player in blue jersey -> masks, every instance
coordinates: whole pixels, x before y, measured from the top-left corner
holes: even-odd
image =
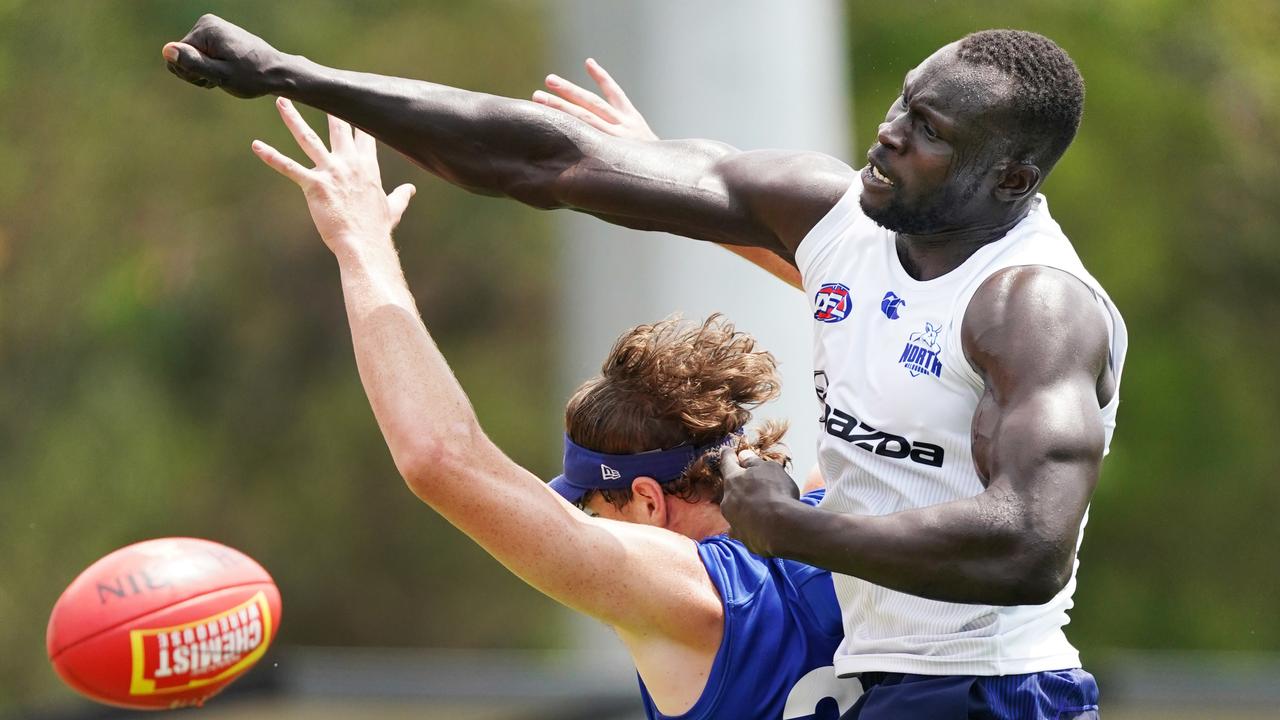
[[[843,632],[830,574],[789,560],[759,558],[730,537],[718,504],[720,481],[716,464],[720,449],[733,444],[771,458],[780,458],[781,426],[767,425],[749,440],[743,433],[753,407],[777,395],[779,382],[772,357],[718,316],[691,328],[670,320],[635,328],[622,336],[605,361],[602,373],[575,392],[566,409],[565,472],[548,486],[506,457],[483,433],[468,401],[422,323],[402,273],[391,235],[414,190],[409,184],[383,194],[373,138],[332,117],[328,150],[288,101],[278,103],[282,118],[316,167],[306,168],[259,141],[252,148],[263,161],[301,186],[322,239],[337,258],[360,376],[398,469],[413,492],[529,584],[564,604],[606,622],[616,631],[636,663],[646,714],[651,718],[737,718],[833,720],[854,704],[861,685],[836,678],[830,661]]]

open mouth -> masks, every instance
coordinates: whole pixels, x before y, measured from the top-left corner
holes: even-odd
[[[869,163],[870,172],[873,177],[879,181],[890,186],[894,186],[894,182],[886,176],[873,164]]]

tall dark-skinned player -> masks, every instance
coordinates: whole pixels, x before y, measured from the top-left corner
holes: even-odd
[[[235,25],[208,14],[180,41],[163,48],[170,69],[185,80],[242,97],[280,95],[339,116],[370,133],[438,176],[472,192],[511,198],[538,208],[579,210],[619,225],[769,251],[797,267],[812,308],[815,388],[822,406],[819,464],[830,488],[820,508],[803,505],[780,464],[725,454],[723,511],[737,535],[754,551],[832,569],[846,627],[835,671],[860,678],[866,692],[846,718],[1094,717],[1098,690],[1064,633],[1087,511],[1114,428],[1127,333],[1115,305],[1081,262],[1038,191],[1077,133],[1083,111],[1084,83],[1070,56],[1044,36],[1009,29],[978,32],[943,47],[908,72],[860,169],[821,153],[769,150],[744,151],[710,140],[646,141],[611,136],[551,107],[424,82],[334,69],[282,51]]]

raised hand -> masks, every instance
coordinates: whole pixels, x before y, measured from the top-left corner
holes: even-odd
[[[549,92],[541,90],[534,91],[532,101],[568,114],[605,133],[617,137],[638,140],[659,140],[642,115],[633,105],[622,88],[598,62],[590,58],[585,61],[586,71],[596,83],[603,97],[555,74],[548,75],[545,80]],[[727,250],[744,258],[797,289],[802,287],[800,275],[795,266],[767,249],[741,246],[720,245]]]
[[[545,82],[551,93],[540,90],[533,93],[533,101],[569,114],[606,133],[618,137],[642,140],[654,140],[658,139],[640,113],[632,104],[624,91],[605,69],[593,59],[587,59],[585,64],[587,72],[596,83],[604,97],[583,88],[555,74],[548,75]]]
[[[361,244],[390,237],[416,189],[410,184],[402,184],[389,194],[383,192],[376,150],[376,141],[369,135],[340,119],[329,115],[330,149],[326,147],[289,100],[280,97],[276,104],[284,123],[303,151],[316,165],[308,169],[265,143],[255,139],[252,146],[254,152],[263,162],[302,187],[313,221],[326,245],[337,255],[359,249]]]
[[[167,43],[162,51],[169,70],[180,78],[198,86],[208,88],[219,87],[234,96],[244,98],[258,97],[271,92],[277,80],[276,76],[285,56],[259,37],[215,15],[207,14],[202,16],[181,41]]]

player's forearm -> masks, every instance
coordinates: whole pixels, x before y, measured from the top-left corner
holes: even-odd
[[[477,193],[503,195],[540,208],[570,207],[628,227],[664,231],[704,240],[784,249],[773,222],[795,215],[787,203],[768,202],[760,176],[777,165],[778,153],[762,157],[707,140],[654,142],[610,137],[566,114],[535,103],[467,91],[427,82],[326,68],[301,56],[284,54],[256,36],[214,15],[204,15],[182,41],[166,45],[163,52],[171,70],[184,80],[206,87],[217,86],[240,98],[276,94],[316,107],[363,129],[446,180]]]
[[[544,570],[529,561],[529,555],[550,556],[551,552],[533,553],[540,543],[563,544],[567,521],[586,519],[526,471],[518,467],[486,438],[465,394],[419,316],[390,240],[386,238],[338,254],[342,284],[360,379],[398,469],[412,492],[519,574],[534,582]]]
[[[444,463],[449,453],[466,452],[467,444],[480,436],[473,410],[422,322],[402,274],[395,250],[389,238],[381,238],[339,255],[341,279],[359,373],[372,408],[398,469],[407,479],[423,465]]]
[[[508,196],[538,207],[548,208],[563,205],[555,192],[555,179],[582,158],[582,148],[590,129],[567,116],[531,102],[469,91],[424,81],[349,71],[322,66],[300,56],[286,56],[281,62],[281,71],[271,73],[273,92],[317,108],[355,124],[441,178],[475,193]]]
[[[591,214],[612,223],[636,229],[668,232],[692,238],[739,245],[777,245],[776,237],[740,203],[731,198],[718,171],[719,163],[738,151],[725,144],[707,140],[641,141],[608,137],[569,116],[535,103],[464,90],[422,81],[367,74],[324,67],[297,55],[282,61],[283,71],[271,73],[276,93],[347,119],[441,178],[475,193],[508,197],[541,209],[568,208]]]
[[[851,515],[814,508],[794,502],[779,505],[771,514],[771,553],[867,580],[881,586],[932,599],[954,602],[1010,605],[1047,603],[1066,580],[1058,545],[1037,541],[1038,534],[1026,522],[1016,503],[985,495],[974,498],[882,516]]]

